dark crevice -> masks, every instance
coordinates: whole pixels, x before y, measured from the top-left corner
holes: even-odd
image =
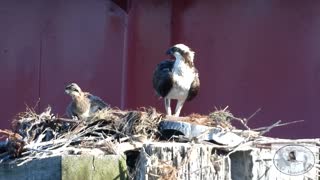
[[[126,151],[125,153],[126,157],[126,161],[128,172],[129,179],[134,179],[135,175],[135,173],[137,169],[136,167],[138,158],[139,158],[140,152],[139,150],[129,150],[131,151]]]

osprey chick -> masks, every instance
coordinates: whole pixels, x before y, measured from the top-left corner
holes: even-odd
[[[156,91],[158,95],[164,98],[166,113],[171,116],[171,108],[170,103],[171,99],[177,99],[177,103],[174,116],[179,116],[182,108],[185,101],[189,101],[193,99],[198,93],[200,86],[198,71],[194,65],[194,52],[187,46],[183,44],[177,44],[167,50],[166,54],[171,55],[175,57],[174,61],[170,60],[166,60],[159,63],[156,68],[153,75],[153,87]]]
[[[68,117],[70,118],[85,119],[92,115],[94,113],[108,106],[105,102],[98,97],[91,94],[87,92],[83,92],[79,86],[75,83],[71,83],[65,87],[65,90],[66,94],[70,95],[72,99],[71,103],[68,106],[66,112]]]

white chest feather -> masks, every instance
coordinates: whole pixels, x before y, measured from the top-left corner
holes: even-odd
[[[167,96],[167,98],[174,99],[179,99],[183,100],[187,98],[190,87],[195,77],[195,73],[193,69],[188,66],[185,62],[181,60],[177,60],[174,65],[173,70],[173,86]]]

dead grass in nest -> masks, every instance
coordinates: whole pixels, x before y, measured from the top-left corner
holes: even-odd
[[[149,138],[156,138],[158,131],[158,126],[164,115],[159,113],[153,108],[144,108],[140,111],[122,111],[118,109],[106,109],[99,112],[86,122],[95,123],[101,121],[108,122],[112,123],[112,127],[118,132],[122,134],[130,136],[135,135],[141,135],[146,136]]]
[[[101,149],[107,154],[116,154],[123,151],[117,149],[119,144],[119,143],[135,141],[137,136],[141,136],[153,140],[158,137],[158,125],[164,116],[159,113],[153,108],[145,108],[140,111],[124,111],[117,109],[105,109],[96,113],[95,115],[84,120],[75,120],[57,117],[51,113],[51,109],[49,106],[43,113],[38,114],[32,109],[27,107],[26,111],[18,114],[12,123],[13,127],[13,131],[5,130],[0,131],[3,134],[7,137],[8,143],[8,153],[12,159],[13,158],[24,156],[23,154],[28,154],[28,156],[35,156],[34,150],[40,157],[40,154],[58,154],[68,150],[69,147],[82,148],[97,148]]]
[[[27,107],[26,111],[18,114],[16,119],[12,122],[13,126],[12,132],[20,136],[19,138],[13,138],[14,136],[6,134],[11,145],[11,149],[16,149],[9,151],[13,158],[21,155],[23,149],[26,151],[40,150],[42,152],[53,151],[60,153],[69,147],[88,148],[98,148],[102,149],[108,154],[114,154],[118,152],[117,148],[120,143],[138,141],[142,142],[146,139],[156,142],[160,135],[158,128],[160,121],[169,118],[164,115],[159,113],[153,108],[142,108],[138,111],[124,111],[117,109],[106,108],[96,113],[91,117],[84,120],[76,120],[61,118],[56,116],[51,113],[51,108],[49,107],[39,115],[31,108]],[[218,126],[225,127],[230,127],[230,117],[234,118],[232,114],[225,109],[223,110],[218,110],[212,113],[208,116],[197,114],[192,114],[187,117],[178,117],[177,120],[214,127]]]
[[[228,110],[227,109],[227,108],[219,110],[217,109],[213,112],[209,114],[209,118],[217,122],[230,122],[233,118],[234,117],[232,113]]]
[[[202,125],[212,127],[220,127],[224,128],[233,129],[234,128],[231,123],[231,121],[234,117],[235,118],[229,111],[225,109],[219,110],[216,109],[216,110],[208,115],[203,115],[195,113],[193,113],[186,117],[177,117],[169,116],[165,118],[166,120],[181,121],[189,123],[198,125]]]
[[[196,124],[200,125],[215,126],[215,122],[208,118],[209,117],[205,115],[195,114],[197,113],[193,113],[188,116],[189,117],[188,121],[185,122],[187,122]]]

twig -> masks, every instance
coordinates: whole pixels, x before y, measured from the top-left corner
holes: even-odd
[[[246,119],[245,118],[246,125],[250,119],[254,117],[257,113],[261,111],[261,108],[258,109],[250,116]]]
[[[262,135],[268,132],[275,127],[277,127],[281,122],[281,120],[278,121],[265,129],[264,131],[260,132],[260,135]]]
[[[227,110],[229,106],[227,106],[221,111],[226,111]]]
[[[264,145],[265,144],[289,144],[287,143],[294,144],[301,144],[305,143],[308,144],[313,143],[311,144],[316,144],[320,143],[320,138],[312,139],[300,139],[296,140],[284,139],[278,139],[264,138],[266,139],[258,140],[254,141],[254,144]]]
[[[46,153],[51,154],[53,153],[51,151],[41,150],[31,148],[27,148],[27,150],[38,152]]]
[[[63,122],[74,123],[80,123],[81,121],[80,120],[76,120],[64,118],[57,118],[52,120]]]
[[[280,123],[273,127],[287,126],[285,125],[288,125],[298,123],[305,121],[303,120],[296,120],[298,121],[294,121],[285,123]],[[269,126],[265,127],[263,127],[252,129],[255,131],[263,130],[269,128]]]
[[[246,121],[240,118],[239,118],[232,116],[231,118],[240,122],[247,130],[251,130],[249,126],[248,126]]]

